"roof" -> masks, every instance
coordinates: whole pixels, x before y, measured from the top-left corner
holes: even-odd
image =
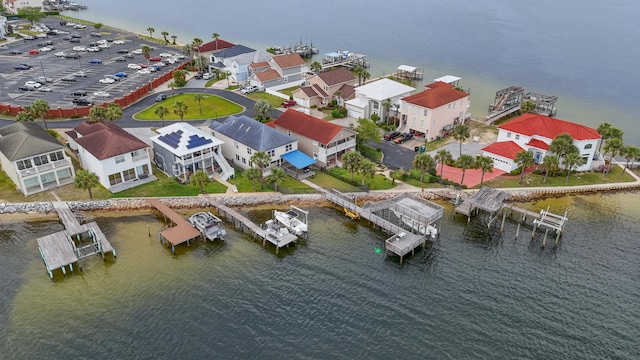
[[[433,80],[433,82],[442,82],[450,84],[454,83],[460,80],[461,80],[461,78],[456,76],[448,75],[444,75],[446,76],[443,76]]]
[[[263,61],[261,62],[253,63],[248,66],[253,69],[264,68],[269,67],[269,63],[267,61]]]
[[[132,135],[115,124],[102,122],[90,123],[85,121],[67,133],[73,132],[82,135],[76,138],[76,142],[83,148],[99,160],[103,160],[149,147],[146,143]]]
[[[234,46],[235,45],[219,38],[218,38],[216,43],[216,40],[206,43],[200,46],[197,50],[201,53],[203,52],[216,51],[229,48]]]
[[[526,145],[540,149],[545,150],[549,150],[549,145],[543,141],[538,139],[531,139]]]
[[[294,91],[294,93],[298,91],[302,91],[307,97],[311,98],[319,96],[318,94],[312,87],[308,86],[304,86]]]
[[[14,161],[58,150],[62,150],[64,147],[57,139],[52,136],[42,127],[38,124],[34,123],[18,122],[0,128],[0,152],[10,161]]]
[[[339,88],[340,93],[341,91],[340,97],[343,99],[352,99],[355,94],[355,85],[345,84]]]
[[[279,68],[284,69],[302,65],[306,63],[297,53],[291,53],[289,54],[277,55],[272,57],[272,60],[277,64]]]
[[[467,93],[455,89],[454,86],[443,82],[436,82],[425,86],[424,91],[406,97],[402,99],[408,103],[431,109],[434,109],[469,96]]]
[[[222,122],[215,121],[210,124],[209,128],[215,133],[219,133],[244,145],[252,149],[259,151],[266,151],[274,149],[293,143],[297,142],[297,139],[282,133],[266,125],[244,115],[238,116],[229,116]]]
[[[597,130],[586,126],[575,123],[557,119],[538,114],[524,114],[498,127],[507,131],[530,136],[536,135],[553,140],[559,135],[563,133],[568,133],[573,139],[581,141],[584,140],[596,140],[601,138]]]
[[[214,56],[217,57],[225,59],[231,58],[242,54],[255,52],[256,50],[250,48],[243,45],[234,45],[234,46],[227,48],[226,48],[215,53]]]
[[[315,163],[314,159],[308,156],[299,150],[295,150],[281,156],[285,160],[293,165],[298,169],[302,169]]]
[[[262,82],[264,82],[277,79],[281,77],[279,73],[274,69],[270,68],[262,72],[256,73],[255,76]]]
[[[497,155],[506,158],[514,160],[516,156],[516,154],[520,152],[525,150],[516,143],[512,141],[503,141],[501,142],[495,142],[481,149],[483,151]]]
[[[320,78],[326,85],[331,86],[336,85],[341,83],[350,82],[352,83],[356,80],[350,71],[343,67],[338,67],[338,68],[330,71],[322,72],[315,75]]]
[[[156,129],[161,135],[151,137],[154,147],[159,146],[178,156],[182,156],[186,154],[190,154],[201,149],[218,146],[224,143],[224,142],[209,134],[189,124],[182,122],[178,122],[162,128]]]
[[[360,94],[364,94],[367,98],[379,101],[383,101],[391,98],[409,93],[415,90],[415,88],[411,87],[389,79],[384,78],[356,88],[356,92]]]
[[[288,109],[274,121],[275,125],[301,135],[305,137],[316,141],[321,144],[327,144],[337,136],[345,127],[315,117],[293,109]]]
[[[409,72],[413,72],[419,69],[416,67],[411,66],[407,65],[401,65],[399,66],[398,66],[397,70],[402,71]]]
[[[264,62],[269,59],[272,55],[271,54],[261,50],[256,50],[256,51],[248,53],[241,54],[233,58],[233,62],[234,61],[241,65],[246,64]]]

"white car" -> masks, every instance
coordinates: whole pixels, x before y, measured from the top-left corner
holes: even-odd
[[[165,61],[169,64],[175,64],[176,62],[176,60],[172,58],[168,58],[163,60]]]
[[[27,81],[26,83],[25,81],[25,86],[29,87],[40,88],[42,86],[41,83],[34,81]]]
[[[112,84],[116,82],[116,80],[109,78],[103,78],[99,80],[99,83],[104,84]]]
[[[146,69],[141,69],[136,72],[139,74],[149,74],[150,72],[150,70]]]
[[[123,44],[126,42],[123,40],[114,40],[113,43],[114,44],[118,45],[119,44]]]
[[[97,44],[108,44],[108,41],[105,39],[100,40],[96,41]]]
[[[86,47],[82,46],[74,46],[73,49],[75,51],[86,51]]]
[[[209,72],[202,74],[202,79],[207,80],[214,78],[214,75],[211,73],[207,73]]]
[[[140,65],[136,64],[128,64],[127,67],[128,69],[139,70],[143,68]]]
[[[110,45],[108,44],[99,44],[98,47],[100,48],[107,49],[105,48],[110,48]]]
[[[85,51],[90,52],[98,52],[102,50],[98,47],[89,47],[85,49],[87,50]]]
[[[86,25],[78,24],[73,27],[76,29],[84,29],[88,27]]]
[[[159,56],[165,58],[172,57],[173,55],[169,53],[162,53],[160,54],[159,55]]]
[[[57,57],[66,57],[67,55],[67,53],[62,51],[60,52],[58,52],[54,54]]]
[[[93,95],[95,97],[107,98],[111,96],[110,95],[108,92],[100,91],[96,91],[98,92],[94,92]]]
[[[48,52],[52,50],[50,47],[43,47],[38,50],[41,52]]]
[[[49,87],[41,87],[37,90],[39,91],[44,92],[52,92],[52,89]]]
[[[179,54],[175,56],[176,59],[181,60],[186,59],[186,56],[181,54]]]
[[[142,54],[142,49],[137,49],[130,52],[133,54],[138,54],[136,55]]]

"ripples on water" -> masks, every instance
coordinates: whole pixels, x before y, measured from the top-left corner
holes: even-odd
[[[541,250],[541,231],[531,240],[531,227],[524,227],[515,240],[516,222],[508,222],[503,233],[453,215],[449,206],[441,225],[441,237],[400,265],[398,259],[384,256],[384,234],[370,228],[365,221],[355,222],[343,217],[339,210],[327,207],[310,209],[310,238],[276,257],[272,249],[231,230],[225,244],[198,243],[178,248],[174,256],[155,237],[164,224],[153,214],[139,213],[116,217],[111,214],[95,214],[96,219],[119,253],[117,260],[88,259],[82,262],[84,272],[50,282],[38,253],[35,238],[62,228],[56,221],[0,224],[0,273],[3,277],[1,350],[6,358],[143,358],[164,359],[187,358],[512,358],[631,358],[638,353],[637,337],[640,326],[638,307],[638,211],[633,206],[639,194],[624,194],[544,200],[527,206],[535,210],[549,206],[558,213],[568,206],[571,218],[560,246],[554,249],[551,235],[546,248]],[[258,223],[269,217],[270,211],[247,211],[248,215]]]

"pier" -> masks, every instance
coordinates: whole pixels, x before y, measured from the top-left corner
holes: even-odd
[[[53,271],[60,269],[65,276],[68,268],[72,273],[74,269],[73,264],[77,264],[79,260],[95,254],[101,254],[104,260],[106,253],[111,253],[115,258],[116,252],[96,223],[80,224],[77,216],[72,212],[67,203],[63,202],[53,202],[53,206],[62,222],[65,227],[65,230],[39,238],[37,240],[39,251],[44,262],[49,275],[53,280]]]
[[[156,199],[147,199],[148,203],[159,211],[175,225],[160,232],[159,236],[161,241],[163,240],[171,245],[171,249],[175,254],[175,246],[186,242],[189,246],[191,240],[202,236],[199,230],[194,227],[180,215],[166,205]]]
[[[494,103],[489,106],[489,113],[483,121],[491,124],[496,121],[520,111],[522,102],[527,101],[533,102],[535,106],[533,110],[536,113],[552,117],[556,114],[557,110],[554,105],[557,101],[557,96],[553,96],[530,92],[525,93],[524,88],[519,86],[511,86],[497,91],[495,95]]]
[[[346,51],[339,52],[333,52],[325,54],[322,63],[322,70],[325,70],[340,66],[350,69],[360,66],[367,68],[370,66],[369,61],[365,59],[367,55],[353,53]]]

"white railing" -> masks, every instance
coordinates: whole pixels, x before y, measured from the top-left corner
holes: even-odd
[[[132,161],[135,162],[148,159],[149,157],[147,153],[145,151],[145,153],[140,155],[134,156],[132,157]]]
[[[70,160],[66,159],[46,163],[45,165],[34,166],[30,168],[18,171],[21,177],[24,177],[35,174],[52,169],[66,166],[70,164]]]
[[[345,142],[329,148],[321,148],[317,151],[321,154],[328,155],[332,155],[344,150],[351,148],[354,148],[356,144],[355,140],[352,140]]]
[[[228,180],[231,177],[235,175],[235,169],[231,166],[229,164],[224,157],[219,155],[215,152],[212,152],[213,156],[213,157],[218,164],[221,168],[222,172],[220,178],[224,181]]]

